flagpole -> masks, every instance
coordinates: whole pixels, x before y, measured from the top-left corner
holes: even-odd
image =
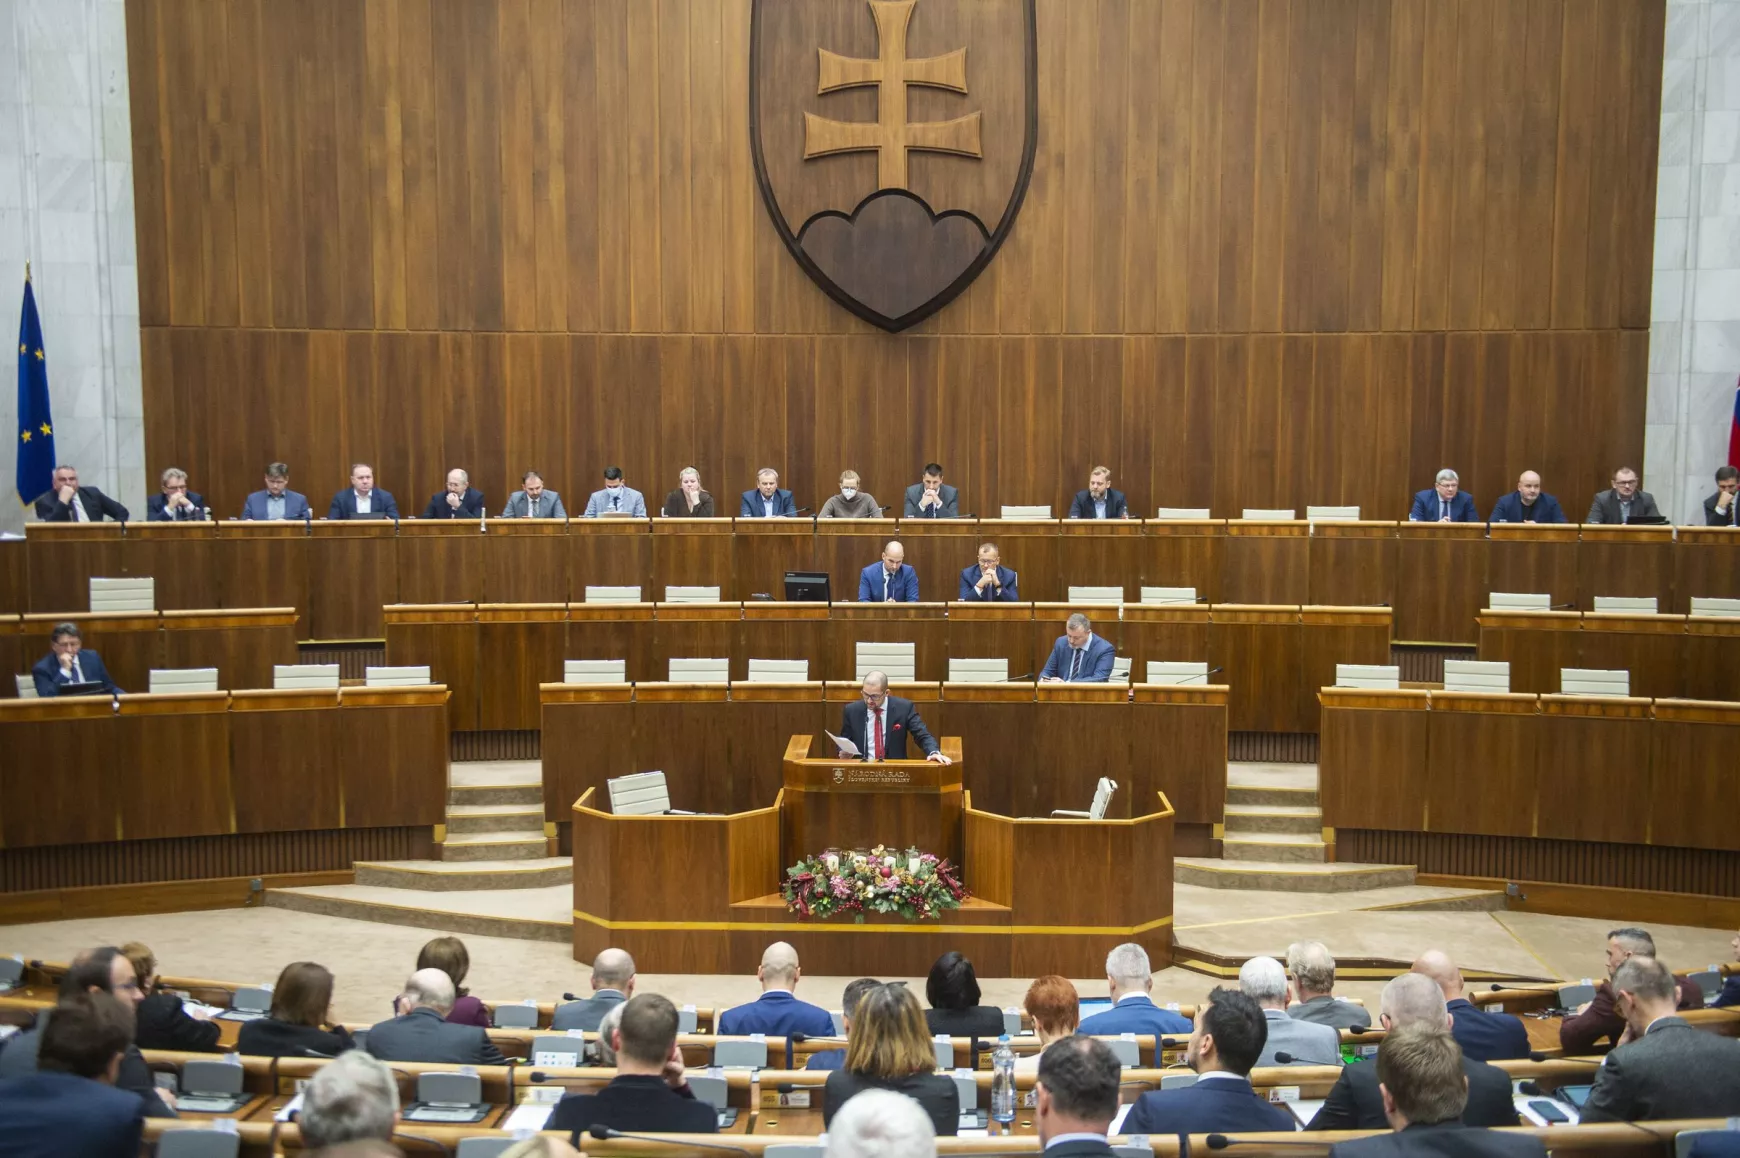
[[[27,259],[25,273],[27,284],[31,279],[31,262]]]

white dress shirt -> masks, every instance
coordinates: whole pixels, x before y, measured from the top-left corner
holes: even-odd
[[[368,514],[372,513],[372,491],[367,495],[355,492],[356,510],[357,514]]]

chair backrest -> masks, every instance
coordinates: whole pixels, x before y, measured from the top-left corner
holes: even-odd
[[[1444,690],[1448,692],[1485,692],[1508,693],[1510,689],[1510,666],[1508,661],[1453,660],[1447,658],[1443,663]]]
[[[626,660],[564,660],[563,682],[569,684],[615,684],[626,683]]]
[[[1306,509],[1306,519],[1313,521],[1359,521],[1361,508],[1357,506],[1314,506],[1308,505]]]
[[[22,699],[39,698],[35,687],[33,674],[15,674],[15,684],[18,698]]]
[[[166,1131],[159,1137],[155,1151],[158,1158],[235,1158],[239,1153],[241,1139],[239,1134],[225,1130],[183,1126]]]
[[[641,601],[641,588],[637,586],[598,586],[588,585],[585,589],[585,603],[636,603]]]
[[[269,988],[255,987],[236,987],[231,996],[230,1008],[233,1012],[267,1014],[271,1008],[272,992]]]
[[[1551,610],[1551,595],[1547,593],[1521,593],[1489,592],[1488,610]]]
[[[1241,513],[1241,520],[1279,521],[1296,519],[1296,509],[1244,508]]]
[[[150,694],[160,694],[182,692],[215,692],[219,690],[219,670],[215,667],[194,669],[150,669],[148,676],[148,690]]]
[[[1193,1073],[1166,1074],[1162,1076],[1160,1088],[1165,1089],[1187,1088],[1193,1086],[1197,1083],[1199,1075]]]
[[[913,681],[916,677],[916,645],[911,642],[858,642],[855,646],[855,679],[862,680],[867,672],[873,670],[882,670],[891,681]]]
[[[1654,614],[1658,612],[1658,600],[1655,596],[1633,597],[1595,596],[1593,601],[1595,612],[1608,612]]]
[[[720,684],[729,682],[729,658],[671,658],[668,665],[668,678],[671,682]]]
[[[823,1146],[809,1143],[778,1143],[765,1146],[761,1152],[763,1158],[824,1158],[827,1149]]]
[[[1116,782],[1107,777],[1101,777],[1098,781],[1094,797],[1089,810],[1089,820],[1103,820],[1118,786]]]
[[[952,682],[1003,682],[1009,679],[1009,661],[1005,658],[950,658],[948,662],[948,679]]]
[[[1118,1038],[1100,1038],[1117,1058],[1121,1067],[1130,1068],[1139,1065],[1140,1061],[1139,1045],[1136,1041],[1120,1037]]]
[[[748,660],[748,682],[803,682],[808,680],[809,661],[802,659],[797,660],[777,659],[758,659],[752,658]]]
[[[1727,1130],[1712,1128],[1681,1130],[1674,1136],[1675,1158],[1690,1158],[1699,1139],[1705,1136],[1716,1134],[1727,1134],[1735,1132],[1733,1119],[1731,1119]],[[1718,1152],[1712,1147],[1708,1152]]]
[[[1690,597],[1690,615],[1695,616],[1730,617],[1740,617],[1740,598]]]
[[[665,775],[661,770],[607,779],[607,790],[613,815],[654,815],[670,810],[670,801]]]
[[[410,666],[399,666],[365,667],[365,686],[374,687],[427,685],[432,683],[430,665],[414,665]]]
[[[1625,669],[1600,669],[1560,668],[1561,693],[1567,695],[1629,696],[1629,671]]]
[[[147,612],[155,610],[154,593],[155,579],[150,577],[103,578],[93,577],[89,581],[90,611],[95,612]]]
[[[1070,603],[1100,603],[1121,604],[1124,600],[1124,591],[1123,587],[1107,586],[1072,586],[1068,586],[1068,598]]]
[[[744,1039],[719,1040],[715,1046],[712,1060],[714,1065],[724,1067],[736,1067],[765,1068],[767,1064],[767,1042]],[[694,1090],[696,1097],[706,1101],[700,1090]]]
[[[478,1105],[483,1102],[481,1077],[475,1073],[455,1072],[430,1072],[424,1071],[417,1076],[416,1091],[417,1100],[427,1102],[439,1102]]]
[[[1128,684],[1130,680],[1130,673],[1132,665],[1132,658],[1124,656],[1115,656],[1113,668],[1108,680],[1112,684]]]
[[[1197,601],[1197,589],[1192,587],[1141,586],[1141,603],[1151,605],[1184,604],[1194,605]]]
[[[1687,975],[1690,980],[1697,984],[1707,1004],[1719,994],[1724,984],[1724,976],[1719,969],[1711,969]]]
[[[1205,520],[1211,517],[1210,508],[1188,508],[1160,507],[1157,511],[1157,520]]]
[[[1578,984],[1561,987],[1558,991],[1558,996],[1560,1007],[1568,1009],[1574,1009],[1583,1004],[1592,1001],[1595,995],[1596,987],[1592,984]]]
[[[200,1059],[191,1059],[183,1063],[180,1074],[180,1089],[185,1093],[236,1094],[242,1091],[244,1075],[240,1066],[224,1061]]]
[[[339,664],[298,665],[274,665],[274,688],[278,690],[336,690],[339,686]]]
[[[459,1139],[455,1152],[455,1158],[497,1158],[518,1144],[518,1139],[510,1135],[504,1136],[469,1136]]]
[[[1187,661],[1147,661],[1147,683],[1165,685],[1208,684],[1208,666],[1207,662]]]
[[[1000,510],[1000,518],[1005,519],[1052,519],[1052,508],[1048,505],[1003,505]]]
[[[24,973],[24,962],[16,957],[0,958],[0,993],[14,988],[21,980]]]
[[[668,585],[665,587],[664,602],[671,603],[717,602],[721,600],[721,586],[676,586]]]
[[[1336,668],[1335,686],[1387,690],[1399,689],[1399,665],[1336,664]]]
[[[531,1060],[535,1066],[548,1066],[577,1067],[585,1064],[586,1041],[581,1037],[562,1034],[538,1034],[533,1037],[531,1049]],[[496,1025],[501,1025],[498,1019]]]
[[[495,1005],[492,1018],[495,1026],[499,1028],[536,1028],[539,1014],[536,1004],[511,1003]]]

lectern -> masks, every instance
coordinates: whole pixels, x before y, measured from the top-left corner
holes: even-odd
[[[925,760],[863,761],[831,755],[832,741],[805,734],[791,736],[784,758],[784,789],[781,829],[782,865],[788,867],[827,848],[866,849],[879,845],[901,850],[911,846],[961,864],[962,764],[959,737],[942,737],[939,747],[953,762],[946,765]]]

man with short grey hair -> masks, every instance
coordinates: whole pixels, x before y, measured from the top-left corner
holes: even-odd
[[[629,953],[617,948],[605,948],[595,958],[590,980],[593,997],[566,1003],[557,1007],[552,1018],[551,1029],[563,1031],[574,1030],[597,1031],[607,1011],[632,997],[635,980],[635,964]]]
[[[825,1158],[934,1158],[937,1152],[935,1129],[927,1112],[912,1097],[890,1090],[867,1089],[851,1097],[835,1115],[827,1131]]]
[[[1409,516],[1409,521],[1430,522],[1479,522],[1479,516],[1472,497],[1460,491],[1459,475],[1453,470],[1446,467],[1437,473],[1434,488],[1417,492]]]
[[[187,472],[177,467],[169,467],[160,474],[160,493],[149,497],[147,504],[147,521],[184,521],[201,520],[208,517],[204,496],[189,489]]]
[[[1293,979],[1298,1001],[1289,1007],[1288,1012],[1293,1019],[1344,1029],[1371,1025],[1371,1014],[1362,1007],[1333,996],[1336,973],[1336,961],[1322,942],[1307,941],[1290,944],[1287,955],[1287,968]]]
[[[1607,1037],[1617,1046],[1626,1025],[1616,1006],[1613,988],[1607,979],[1598,985],[1593,999],[1560,1023],[1560,1043],[1568,1056],[1592,1054],[1601,1040]],[[1605,966],[1609,978],[1632,956],[1656,957],[1656,946],[1649,931],[1636,927],[1621,927],[1609,931],[1605,952]],[[1704,1008],[1704,998],[1700,987],[1688,977],[1680,979],[1678,986],[1678,1008],[1682,1010]]]
[[[1127,1033],[1156,1035],[1189,1034],[1192,1029],[1191,1022],[1176,1011],[1159,1008],[1151,999],[1152,977],[1149,956],[1140,944],[1129,942],[1118,945],[1106,957],[1107,984],[1114,1004],[1112,1008],[1082,1019],[1077,1033],[1096,1036],[1110,1036]]]
[[[1077,611],[1067,618],[1065,635],[1058,639],[1040,674],[1040,682],[1071,682],[1108,683],[1113,669],[1116,649],[1112,643],[1095,635],[1089,617]]]
[[[348,1050],[317,1070],[302,1092],[302,1107],[297,1118],[304,1148],[312,1150],[358,1141],[391,1141],[399,1116],[399,1093],[393,1073],[381,1062],[360,1049]]]
[[[507,1061],[482,1028],[445,1021],[457,998],[453,981],[443,970],[428,968],[413,973],[393,1005],[399,1016],[374,1026],[368,1033],[367,1050],[381,1060],[483,1065],[504,1065]]]
[[[484,493],[470,486],[468,473],[462,469],[456,468],[448,472],[445,489],[432,496],[422,516],[425,519],[480,519],[486,514],[487,505]]]
[[[1634,953],[1616,968],[1611,979],[1617,1011],[1627,1026],[1621,1040],[1599,1068],[1581,1120],[1588,1122],[1710,1118],[1740,1116],[1740,1042],[1698,1029],[1676,1015],[1677,981],[1666,965],[1654,957]]]
[[[1248,960],[1240,970],[1239,983],[1242,992],[1262,1008],[1267,1025],[1267,1038],[1258,1062],[1259,1066],[1286,1065],[1341,1065],[1339,1033],[1335,1028],[1291,1019],[1286,1012],[1291,990],[1283,966],[1272,957],[1260,956]],[[1288,1054],[1287,1060],[1281,1060],[1278,1055]]]

